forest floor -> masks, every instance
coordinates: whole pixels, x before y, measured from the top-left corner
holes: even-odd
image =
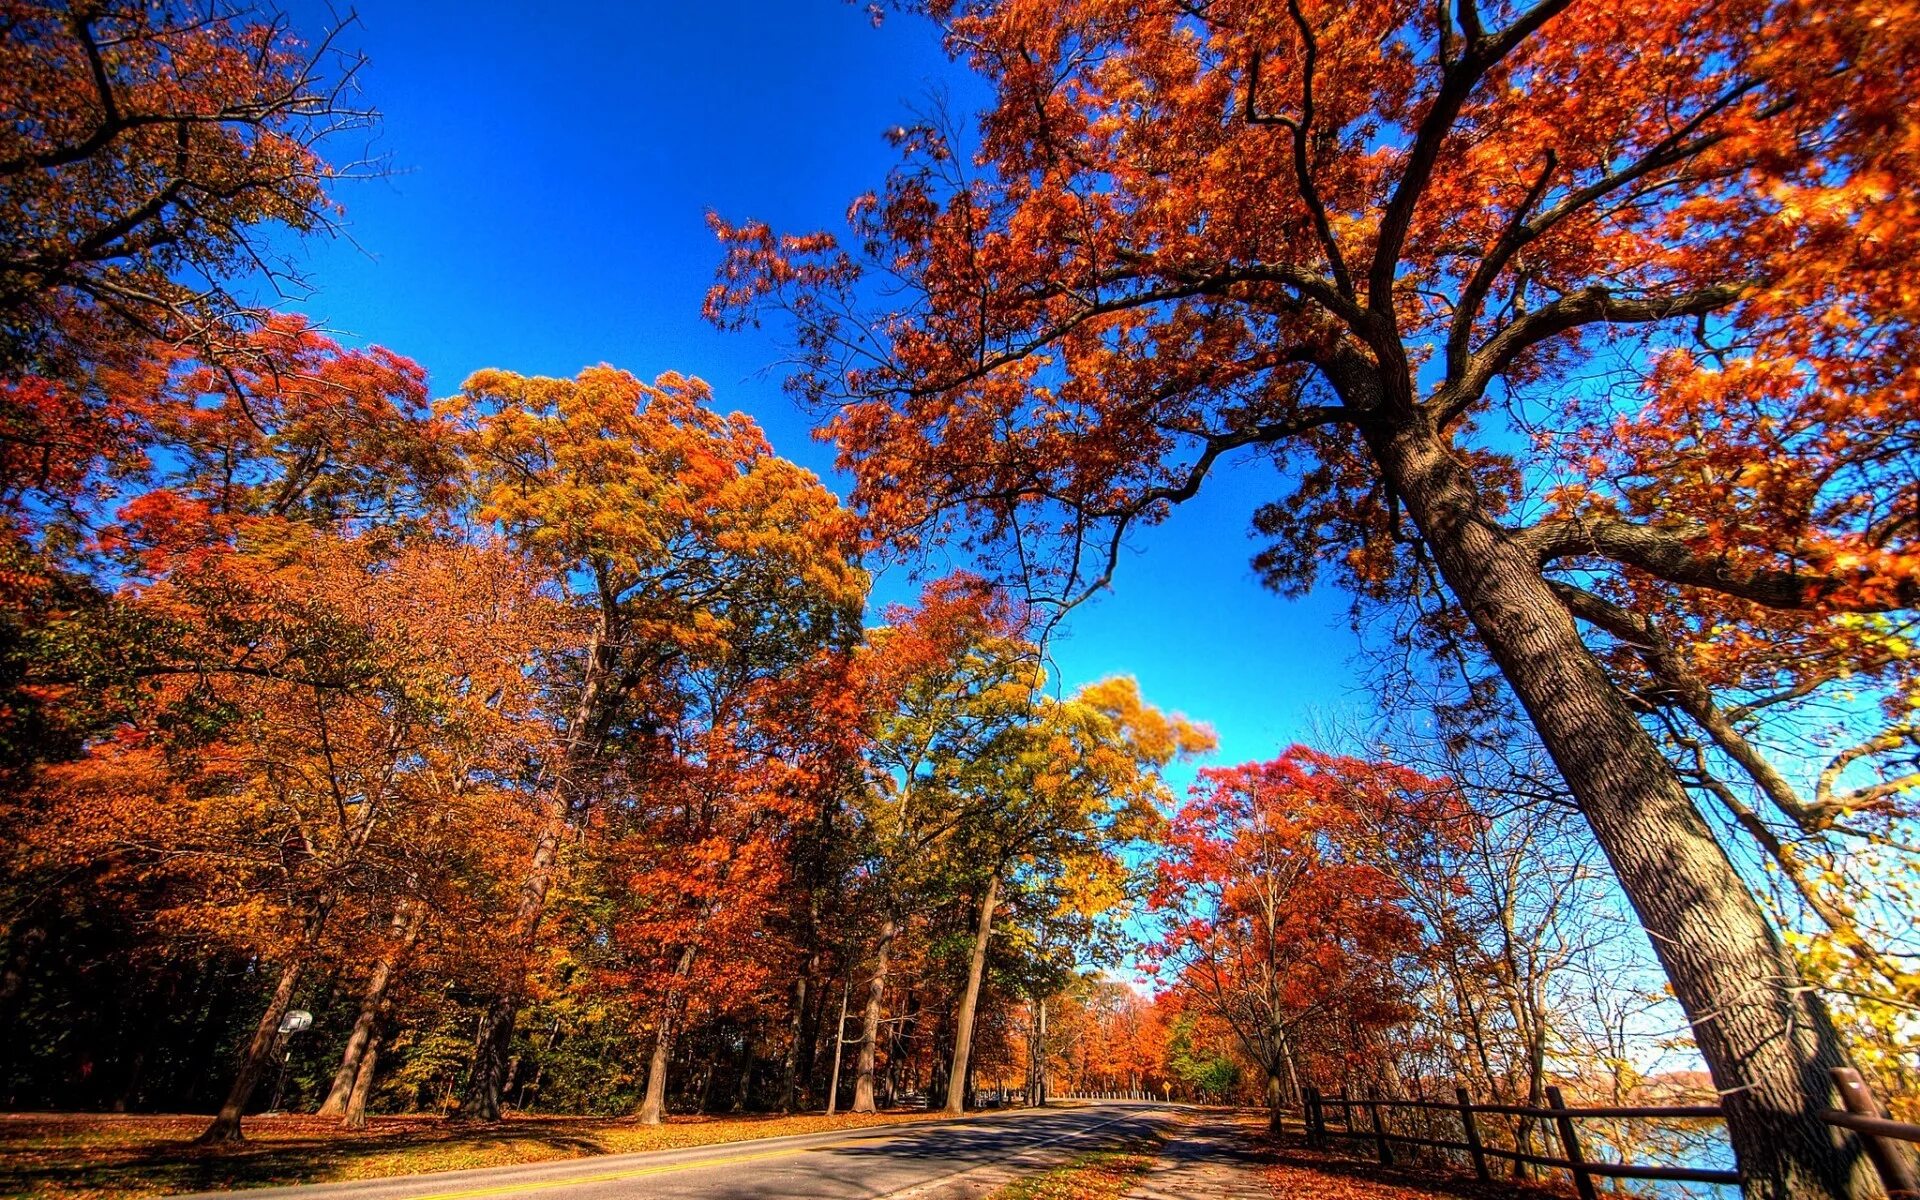
[[[72,1114],[0,1114],[0,1197],[63,1200],[154,1197],[200,1190],[352,1180],[698,1146],[930,1119],[924,1109],[863,1115],[673,1117],[666,1125],[644,1126],[630,1118],[514,1117],[496,1124],[461,1124],[434,1117],[372,1117],[363,1131],[344,1131],[335,1119],[304,1116],[250,1117],[245,1122],[246,1143],[217,1149],[191,1145],[209,1117]]]

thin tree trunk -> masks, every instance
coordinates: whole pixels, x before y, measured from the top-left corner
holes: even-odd
[[[567,740],[561,751],[558,768],[541,795],[541,826],[511,928],[516,956],[503,990],[490,1000],[479,1027],[462,1104],[452,1115],[460,1119],[499,1120],[505,1075],[518,1010],[537,943],[546,900],[558,868],[558,851],[569,822],[588,806],[576,794],[576,785],[599,754],[607,720],[620,697],[618,689],[609,687],[624,626],[617,615],[603,608],[586,652],[587,667],[581,691],[568,724]]]
[[[889,917],[882,925],[876,951],[874,972],[869,983],[863,1018],[863,1030],[859,1054],[854,1099],[851,1108],[852,1113],[875,1113],[874,1076],[878,1041],[891,944],[897,932],[896,923]]]
[[[358,1061],[354,1080],[344,1110],[343,1127],[350,1129],[363,1129],[366,1124],[366,1105],[377,1068],[378,1053],[382,1038],[376,1029],[368,1038]]]
[[[404,900],[394,914],[390,936],[370,973],[361,997],[360,1008],[326,1099],[318,1111],[319,1116],[340,1116],[344,1114],[359,1072],[359,1063],[386,1002],[386,997],[393,974],[417,940],[423,924],[421,905]]]
[[[1299,1105],[1302,1094],[1302,1088],[1290,1042],[1283,1027],[1276,1027],[1277,1043],[1282,1063],[1285,1069],[1288,1092],[1286,1099],[1289,1105]]]
[[[664,1122],[667,1076],[675,1026],[683,983],[690,973],[695,956],[695,948],[690,945],[683,949],[675,968],[672,988],[662,1004],[654,1046],[650,1057],[643,1101],[638,1114],[639,1124],[658,1125]]]
[[[955,1019],[953,1054],[948,1076],[944,1112],[950,1116],[964,1113],[971,1043],[976,1009],[982,982],[998,888],[998,877],[996,872],[987,881],[981,897],[977,931],[970,961],[968,978]]]
[[[241,1118],[255,1088],[268,1066],[280,1039],[278,1027],[287,1009],[304,964],[304,954],[295,954],[283,965],[270,1000],[262,1014],[240,1062],[238,1072],[216,1117],[197,1139],[198,1144],[217,1144],[243,1141]]]
[[[836,1115],[838,1100],[838,1087],[844,1055],[844,1036],[850,986],[850,979],[843,982],[843,993],[835,1039],[833,1058],[827,1092],[826,1115],[831,1116]]]
[[[1037,1106],[1044,1106],[1048,1103],[1049,1085],[1049,1067],[1047,1050],[1048,1024],[1048,1002],[1044,996],[1036,1001],[1035,1034],[1032,1058],[1030,1091],[1032,1095],[1031,1102]]]
[[[804,967],[794,981],[788,1044],[782,1066],[782,1088],[781,1111],[789,1113],[796,1111],[798,1103],[801,1045],[809,996],[809,981],[818,964],[817,953],[809,957]]]
[[[1418,414],[1366,428],[1367,439],[1388,483],[1400,495],[1447,583],[1515,692],[1584,812],[1647,932],[1686,1013],[1726,1108],[1728,1131],[1753,1198],[1874,1196],[1880,1189],[1869,1165],[1817,1117],[1830,1103],[1829,1067],[1845,1065],[1845,1054],[1823,1004],[1802,982],[1796,965],[1652,739],[1611,685],[1527,550],[1493,522],[1465,470]]]

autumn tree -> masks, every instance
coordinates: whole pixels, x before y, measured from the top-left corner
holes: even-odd
[[[871,876],[882,913],[864,1015],[855,1104],[871,1105],[871,1079],[889,949],[902,921],[932,895],[965,896],[972,911],[964,977],[954,1015],[946,1104],[953,1113],[963,1108],[971,1039],[995,925],[1013,898],[1026,901],[1042,923],[1062,909],[1090,914],[1118,906],[1125,898],[1119,850],[1154,830],[1165,765],[1212,747],[1211,732],[1179,715],[1164,714],[1144,701],[1135,680],[1119,678],[1098,682],[1063,700],[1048,696],[1037,646],[1028,637],[1027,612],[971,575],[956,575],[927,586],[917,609],[891,608],[887,625],[872,632],[860,662],[876,717],[868,754],[874,782],[864,802]]]
[[[552,713],[560,738],[537,783],[543,809],[509,936],[520,961],[508,963],[477,1040],[464,1113],[495,1120],[521,993],[563,851],[599,801],[617,749],[644,774],[647,750],[669,751],[661,735],[698,696],[683,686],[707,665],[740,663],[765,671],[846,639],[867,579],[849,557],[851,529],[836,499],[810,474],[774,453],[748,417],[715,413],[705,383],[669,373],[650,385],[612,367],[596,367],[568,381],[487,370],[472,376],[446,411],[459,424],[478,518],[494,525],[587,615],[585,638],[554,663]]]
[[[1054,1079],[1070,1092],[1151,1092],[1157,1099],[1163,1095],[1157,1085],[1167,1079],[1169,1047],[1165,1010],[1131,985],[1089,971],[1076,977],[1053,997],[1041,1042],[1031,1048],[1031,1069],[1047,1077],[1046,1089],[1031,1081],[1030,1092],[1039,1094],[1052,1089]],[[1043,1032],[1037,1022],[1032,1032]]]
[[[1380,842],[1415,843],[1451,836],[1446,827],[1458,814],[1451,784],[1390,765],[1330,756],[1295,746],[1273,762],[1203,771],[1191,797],[1174,818],[1158,868],[1154,906],[1166,914],[1167,931],[1155,950],[1166,983],[1228,1028],[1265,1075],[1271,1125],[1278,1129],[1284,1104],[1298,1101],[1305,1080],[1300,1045],[1308,1040],[1360,1050],[1370,1029],[1406,1019],[1410,997],[1394,982],[1423,950],[1420,926],[1408,909],[1406,890],[1378,858]]]
[[[874,1074],[894,943],[954,862],[950,849],[960,815],[946,784],[950,774],[1023,713],[1032,698],[1033,662],[1022,652],[1020,612],[976,578],[960,574],[926,585],[916,606],[890,605],[881,626],[870,631],[856,659],[870,783],[855,799],[867,907],[876,920],[864,998],[853,1111],[874,1112]]]
[[[800,391],[839,406],[830,426],[872,518],[909,545],[954,526],[981,545],[1021,542],[1015,562],[1039,591],[1067,602],[1105,585],[1129,527],[1161,519],[1229,455],[1264,454],[1288,472],[1255,523],[1273,542],[1257,561],[1276,588],[1305,589],[1325,562],[1362,594],[1391,597],[1431,570],[1540,733],[1646,926],[1726,1100],[1731,1133],[1754,1194],[1844,1194],[1873,1187],[1865,1164],[1814,1117],[1844,1056],[1830,1019],[1670,765],[1583,640],[1568,587],[1598,579],[1656,579],[1693,606],[1732,598],[1788,615],[1905,609],[1913,596],[1910,521],[1865,480],[1905,478],[1902,442],[1862,455],[1853,413],[1911,422],[1913,197],[1891,182],[1910,174],[1914,14],[1880,4],[1660,4],[1628,11],[1582,0],[1443,5],[1229,2],[1151,7],[1098,0],[972,0],[924,6],[995,94],[969,147],[933,123],[901,131],[906,163],[852,209],[852,243],[717,223],[730,251],[709,311],[726,323],[778,306],[799,322]],[[1610,434],[1641,478],[1586,477],[1561,457],[1571,444],[1525,436],[1570,407]],[[1591,384],[1602,364],[1627,384],[1619,395]]]
[[[58,563],[24,561],[40,545],[71,529],[70,510],[111,491],[99,475],[141,452],[142,415],[126,401],[182,347],[208,361],[253,357],[247,335],[268,315],[253,294],[299,286],[281,230],[304,234],[330,230],[336,209],[328,188],[354,168],[334,166],[321,153],[329,138],[370,125],[371,114],[350,102],[357,58],[336,48],[333,33],[304,44],[281,15],[227,3],[56,2],[19,0],[0,8],[0,109],[7,117],[0,131],[0,501],[10,570],[57,588]]]
[[[644,787],[622,801],[608,823],[619,832],[601,871],[615,911],[611,932],[619,976],[652,1025],[640,1121],[658,1125],[665,1116],[668,1068],[676,1036],[703,1020],[743,1013],[753,997],[779,991],[806,955],[796,938],[808,924],[793,918],[810,901],[800,875],[820,809],[839,803],[858,773],[857,744],[843,735],[858,726],[857,709],[832,702],[844,690],[845,655],[829,645],[805,663],[788,656],[744,657],[706,676],[706,701],[675,724],[673,761],[650,770]]]
[[[36,812],[26,853],[90,878],[101,888],[139,899],[164,937],[230,946],[273,964],[272,982],[206,1142],[239,1140],[241,1117],[275,1050],[277,1028],[304,976],[336,948],[341,914],[400,915],[436,903],[462,862],[503,831],[504,798],[459,771],[458,750],[501,737],[500,726],[529,702],[521,666],[527,634],[540,628],[540,599],[499,555],[428,543],[392,555],[370,554],[364,542],[324,541],[255,568],[250,595],[274,616],[253,626],[260,669],[209,668],[161,675],[143,707],[80,760],[50,768],[28,803]],[[168,600],[164,586],[142,600],[156,606]]]
[[[305,233],[330,229],[335,209],[327,188],[345,172],[320,154],[326,139],[370,125],[371,113],[352,103],[351,86],[359,61],[336,47],[333,33],[304,44],[285,17],[243,4],[114,0],[76,4],[13,0],[0,13],[7,36],[0,54],[0,106],[9,115],[0,140],[0,362],[9,374],[23,366],[95,359],[88,341],[99,335],[212,347],[261,314],[238,286],[248,278],[291,284],[295,273],[267,236],[275,226]]]

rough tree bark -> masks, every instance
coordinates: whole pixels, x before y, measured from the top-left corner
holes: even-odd
[[[375,1026],[386,1005],[386,997],[394,973],[417,941],[423,928],[423,907],[408,900],[397,907],[388,938],[370,973],[362,994],[360,1008],[326,1099],[318,1111],[319,1116],[344,1116],[359,1073],[361,1059],[371,1042]]]
[[[254,1090],[263,1075],[280,1040],[278,1027],[287,1009],[304,964],[304,952],[289,958],[280,971],[275,988],[241,1059],[238,1070],[226,1098],[213,1121],[196,1140],[200,1144],[221,1144],[243,1141],[241,1119]]]
[[[649,1060],[643,1100],[637,1115],[638,1123],[645,1125],[658,1125],[663,1123],[665,1116],[665,1092],[672,1038],[672,1017],[670,1012],[662,1012]]]
[[[983,976],[999,882],[997,872],[988,878],[981,896],[977,930],[970,961],[968,978],[955,1018],[953,1054],[947,1080],[944,1112],[949,1115],[962,1115],[965,1106],[970,1050],[976,1009]]]
[[[1796,965],[1648,733],[1609,682],[1543,575],[1538,560],[1493,520],[1464,469],[1422,414],[1366,421],[1361,428],[1387,483],[1401,498],[1447,584],[1527,712],[1579,803],[1653,944],[1723,1097],[1729,1134],[1748,1180],[1747,1193],[1760,1198],[1870,1196],[1880,1191],[1871,1169],[1816,1116],[1830,1090],[1826,1071],[1846,1059],[1824,1005],[1802,984]],[[1355,408],[1378,412],[1368,396]]]
[[[898,929],[893,918],[888,918],[883,922],[876,949],[874,970],[868,986],[863,1016],[863,1029],[859,1053],[854,1095],[851,1111],[855,1113],[871,1113],[876,1111],[874,1080],[877,1047],[891,943]]]
[[[366,1124],[366,1106],[376,1072],[381,1038],[380,1033],[376,1029],[368,1038],[358,1061],[355,1076],[344,1110],[343,1127],[350,1129],[363,1129]]]

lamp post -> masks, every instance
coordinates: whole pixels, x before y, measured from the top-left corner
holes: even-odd
[[[271,1100],[267,1112],[278,1112],[291,1057],[291,1036],[311,1028],[314,1018],[308,1010],[289,1010],[279,1023],[278,1032],[283,1041],[284,1049],[282,1061]]]

